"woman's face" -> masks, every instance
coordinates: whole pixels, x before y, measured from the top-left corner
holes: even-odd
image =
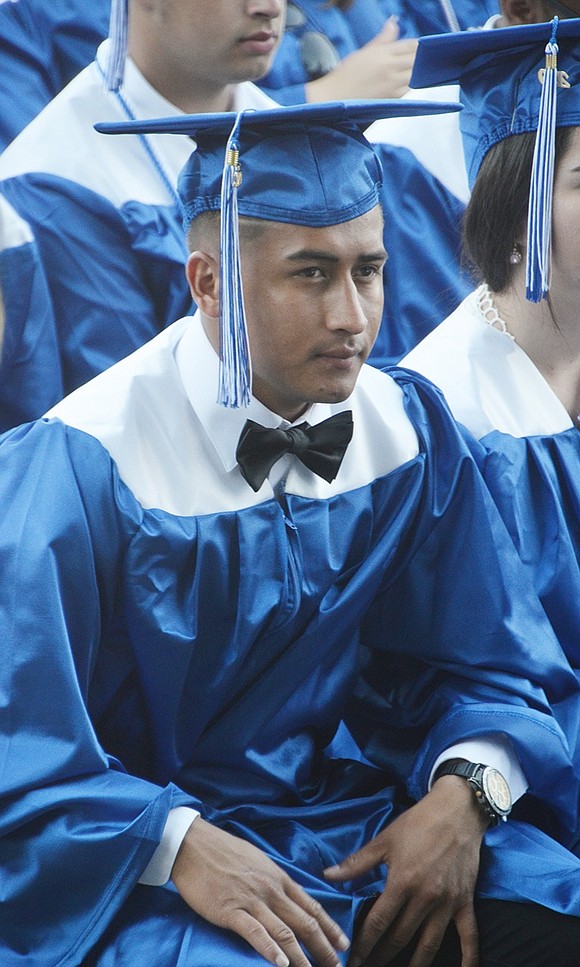
[[[553,248],[553,291],[567,290],[578,298],[580,294],[580,128],[576,127],[572,131],[565,151],[559,160],[554,183],[552,244]]]

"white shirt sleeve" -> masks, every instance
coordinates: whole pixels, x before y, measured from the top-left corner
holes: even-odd
[[[199,816],[199,812],[189,807],[180,806],[170,810],[167,819],[160,842],[138,882],[143,885],[162,886],[168,882],[175,859],[180,846],[192,822]]]
[[[430,790],[436,769],[444,762],[450,759],[458,758],[494,767],[503,775],[509,786],[513,802],[517,801],[527,790],[528,784],[508,737],[498,734],[458,743],[449,748],[437,758],[431,772],[429,782]]]

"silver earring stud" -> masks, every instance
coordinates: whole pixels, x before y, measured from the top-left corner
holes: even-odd
[[[515,243],[512,249],[510,254],[509,259],[510,264],[515,265],[522,263],[522,254],[520,249],[517,243]]]

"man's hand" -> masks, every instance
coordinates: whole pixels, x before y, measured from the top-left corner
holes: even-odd
[[[181,845],[172,870],[172,879],[181,896],[192,909],[209,922],[236,933],[247,941],[267,961],[280,967],[311,967],[300,945],[304,946],[319,967],[341,967],[335,950],[347,950],[350,942],[338,926],[312,898],[260,850],[247,842],[197,818],[191,825]]]
[[[368,98],[377,99],[402,97],[409,89],[409,84],[417,48],[417,41],[413,39],[398,40],[399,29],[395,18],[389,18],[380,33],[364,46],[349,54],[330,72],[306,84],[306,97],[309,102],[355,98]]]
[[[464,779],[454,776],[442,776],[426,797],[395,820],[372,841],[338,865],[325,872],[327,879],[334,882],[353,879],[383,864],[388,864],[388,878],[383,892],[372,908],[352,946],[349,967],[386,965],[415,939],[416,949],[408,967],[429,967],[437,953],[448,925],[454,921],[459,935],[462,953],[462,967],[478,967],[478,935],[473,903],[475,884],[478,873],[481,841],[487,825],[487,819],[476,801],[474,792]]]

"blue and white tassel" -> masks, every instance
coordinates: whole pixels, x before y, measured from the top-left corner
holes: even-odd
[[[249,343],[243,298],[239,238],[237,193],[242,177],[239,161],[239,144],[238,140],[240,123],[243,112],[239,112],[228,140],[221,189],[220,267],[219,339],[220,379],[218,402],[227,407],[236,408],[249,405],[251,394],[251,367]]]
[[[526,299],[537,303],[547,296],[550,287],[551,261],[552,204],[555,158],[556,105],[558,81],[557,58],[559,49],[556,40],[558,17],[553,17],[551,37],[545,49],[545,67],[539,71],[539,78],[542,85],[536,138],[532,169],[529,202],[526,274]]]
[[[128,0],[112,0],[109,33],[110,45],[106,79],[107,90],[117,91],[121,85],[123,80],[127,50],[128,26]]]

